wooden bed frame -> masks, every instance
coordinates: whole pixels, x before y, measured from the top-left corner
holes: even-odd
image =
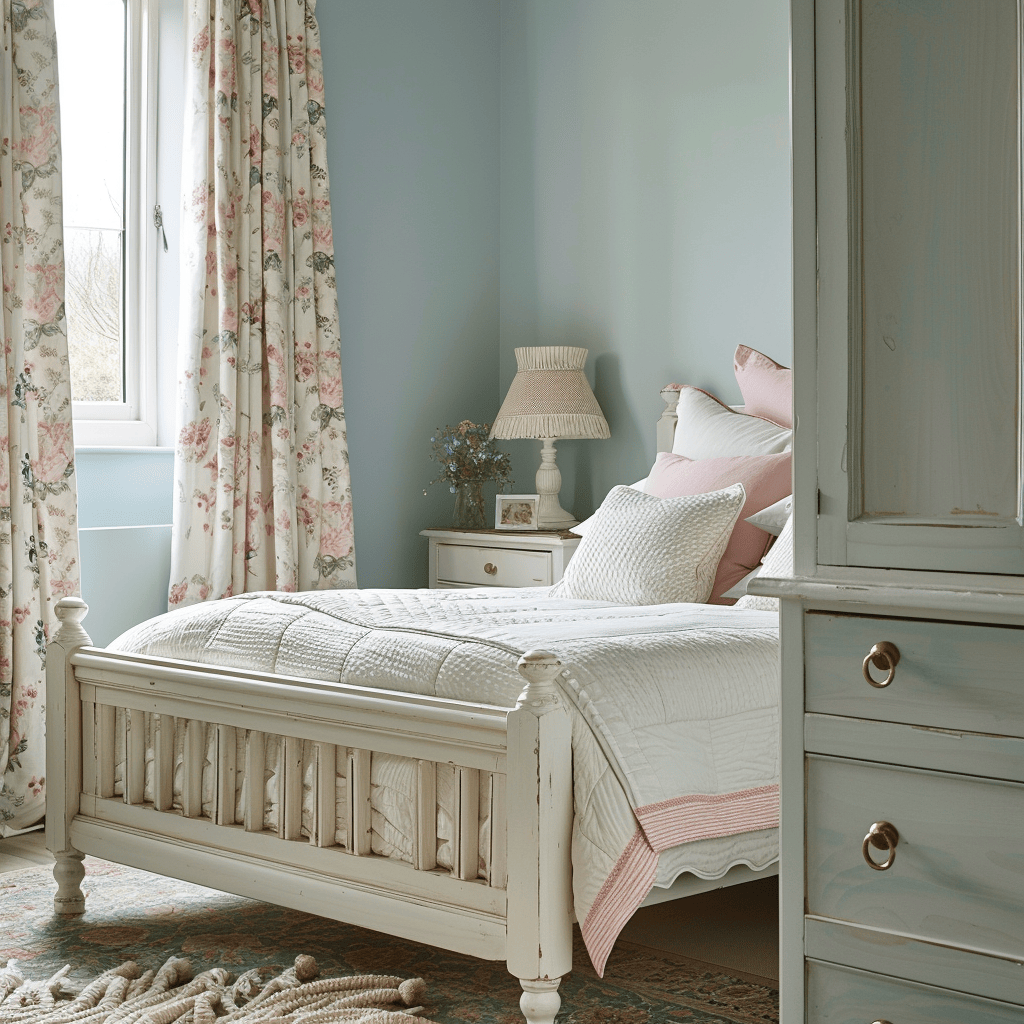
[[[82,858],[87,854],[478,957],[504,961],[524,989],[520,1005],[528,1024],[552,1024],[560,1006],[559,981],[571,968],[573,910],[570,856],[573,810],[570,720],[555,682],[561,663],[552,653],[529,652],[518,663],[526,683],[515,709],[322,681],[263,674],[93,648],[82,623],[88,607],[80,598],[66,598],[55,606],[61,625],[47,649],[47,847],[55,854],[56,912],[66,916],[84,913]],[[412,864],[371,852],[370,763],[372,751],[415,759],[417,817]],[[437,866],[437,766],[456,772],[451,870]],[[778,873],[774,865],[759,872],[740,866],[714,881],[684,873],[671,889],[655,890],[647,902],[654,903]],[[277,831],[265,830],[262,784],[267,737],[281,737]],[[312,828],[302,835],[303,740],[314,749]],[[172,807],[176,719],[185,721],[180,808]],[[212,805],[203,806],[203,773],[209,725],[216,733]],[[666,413],[659,424],[659,449],[670,448],[677,391],[665,389]],[[345,769],[344,844],[336,843],[336,778],[339,761]],[[152,799],[146,799],[146,714],[153,715]],[[236,820],[236,788],[240,771],[262,783],[247,787],[241,820]],[[481,820],[489,824],[485,878],[479,878]],[[123,793],[114,794],[118,739],[124,749]],[[238,730],[244,731],[244,764],[238,764]]]

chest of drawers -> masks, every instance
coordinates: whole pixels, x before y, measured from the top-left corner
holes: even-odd
[[[998,624],[970,614],[971,594],[949,593],[946,609],[882,606],[883,594],[868,586],[832,588],[839,600],[827,601],[829,586],[819,579],[811,586],[789,583],[790,599],[783,600],[782,931],[782,1024],[938,1024],[1024,1021],[1024,618],[1004,614]]]
[[[561,579],[566,564],[582,538],[568,532],[539,532],[484,530],[427,529],[420,533],[429,539],[429,588],[434,589],[489,586],[500,587],[535,587],[552,585]]]

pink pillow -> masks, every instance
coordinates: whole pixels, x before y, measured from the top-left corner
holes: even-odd
[[[792,370],[782,366],[762,353],[744,345],[738,345],[734,355],[734,372],[744,400],[744,413],[766,419],[785,427],[793,427],[792,401]]]
[[[746,491],[746,500],[718,568],[709,602],[717,604],[733,604],[733,600],[721,596],[760,563],[772,538],[768,533],[744,521],[747,517],[766,508],[792,492],[791,453],[755,456],[737,456],[698,460],[691,460],[682,455],[660,452],[645,487],[647,493],[663,498],[687,496],[719,490],[740,482]]]

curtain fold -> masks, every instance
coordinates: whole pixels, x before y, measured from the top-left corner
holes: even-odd
[[[3,52],[0,56],[0,260],[2,264],[4,363],[0,407],[0,834],[29,826],[43,817],[45,796],[44,677],[45,644],[52,625],[54,600],[79,592],[79,567],[70,372],[64,304],[64,267],[56,43],[52,0],[3,0]]]
[[[341,376],[337,299],[326,152],[323,69],[314,0],[192,0],[189,17],[189,69],[183,185],[180,366],[170,607],[257,590],[287,591],[355,586],[351,494]]]

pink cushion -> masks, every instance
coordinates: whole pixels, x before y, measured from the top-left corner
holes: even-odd
[[[793,427],[792,401],[792,370],[782,366],[761,352],[740,344],[734,353],[734,371],[744,402],[744,414],[765,418],[784,427]]]
[[[746,500],[719,565],[709,602],[719,604],[733,604],[733,600],[721,596],[760,563],[772,538],[767,532],[744,521],[747,517],[766,508],[792,492],[791,453],[756,456],[735,456],[692,461],[684,456],[660,452],[645,487],[647,493],[663,498],[684,496],[720,490],[740,482],[746,491]]]

